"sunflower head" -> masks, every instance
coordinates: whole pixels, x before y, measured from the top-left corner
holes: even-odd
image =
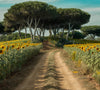
[[[99,50],[99,48],[96,48],[96,50]]]
[[[18,50],[21,48],[19,47],[15,48]]]
[[[6,47],[3,45],[0,47],[3,49]]]
[[[15,46],[16,45],[12,45],[12,50]]]
[[[3,54],[3,50],[0,50],[0,54]]]

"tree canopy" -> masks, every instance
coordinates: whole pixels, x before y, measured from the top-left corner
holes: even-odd
[[[0,33],[4,33],[4,27],[3,22],[0,22]]]
[[[100,36],[100,26],[95,25],[93,26],[85,26],[80,29],[87,35],[90,34],[94,34],[95,35]]]
[[[69,32],[73,29],[79,29],[81,26],[82,25],[89,22],[90,16],[91,15],[86,12],[79,9],[73,8],[56,8],[55,6],[47,4],[47,3],[35,1],[27,1],[29,2],[25,2],[13,5],[4,16],[5,17],[4,20],[5,29],[6,31],[13,30],[11,31],[19,30],[19,35],[20,37],[20,33],[21,29],[23,29],[27,27],[29,28],[32,40],[36,38],[35,37],[36,33],[38,33],[40,37],[41,36],[41,32],[43,32],[44,34],[45,29],[50,30],[48,31],[52,32],[50,31],[51,29],[54,34],[55,37],[56,35],[56,34],[61,28],[63,33],[65,28],[66,29],[68,30],[67,39],[69,35]],[[33,31],[34,29],[34,33],[33,35]],[[39,34],[38,32],[39,30]]]

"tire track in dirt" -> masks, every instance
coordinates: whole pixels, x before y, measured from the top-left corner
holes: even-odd
[[[45,82],[44,78],[46,70],[46,69],[48,62],[48,58],[52,51],[49,52],[43,55],[40,61],[35,67],[32,71],[33,72],[29,73],[28,77],[19,85],[14,89],[16,90],[44,90],[42,89],[44,85],[44,80]]]
[[[63,61],[63,60],[60,55],[60,52],[57,52],[55,55],[56,71],[57,69],[59,80],[60,88],[64,89],[65,90],[86,90],[86,89],[82,87],[82,86],[78,81],[73,75],[72,71],[69,70],[69,69]]]

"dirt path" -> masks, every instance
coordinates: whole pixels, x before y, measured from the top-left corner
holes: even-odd
[[[63,51],[59,49],[55,49],[51,48],[49,51],[48,48],[52,47],[48,45],[48,47],[47,47],[42,51],[45,52],[40,55],[36,56],[35,60],[38,61],[35,65],[34,63],[34,67],[32,62],[31,61],[28,67],[29,68],[30,68],[30,72],[29,70],[27,77],[26,75],[25,78],[22,78],[24,75],[22,74],[28,73],[27,72],[28,69],[25,69],[25,73],[22,69],[22,73],[21,71],[22,75],[21,74],[20,78],[24,79],[21,81],[23,82],[18,83],[17,86],[14,86],[16,87],[12,86],[10,87],[13,89],[0,89],[1,90],[39,90],[43,90],[43,88],[45,85],[45,81],[44,77],[45,77],[48,65],[48,61],[51,56],[55,58],[53,58],[55,61],[55,69],[57,72],[57,78],[58,78],[57,80],[59,84],[58,85],[60,89],[52,89],[55,90],[89,90],[83,87],[83,86],[77,78],[75,77],[74,76],[72,72],[65,63],[61,55],[59,54]],[[12,80],[11,82],[10,80],[10,86],[12,82],[13,83],[14,80]],[[50,54],[54,53],[54,55],[53,56]],[[27,68],[27,67],[28,66],[24,67]],[[12,88],[14,87],[15,88],[14,89]],[[51,88],[50,90],[52,90]]]
[[[48,57],[51,52],[48,53],[45,53],[47,54],[43,55],[40,61],[35,67],[32,71],[33,72],[30,72],[27,78],[16,88],[14,89],[17,90],[42,90],[42,88],[44,85],[43,86],[44,82],[44,78],[46,70],[47,63],[48,61]]]
[[[67,90],[85,90],[87,89],[83,88],[76,78],[74,77],[72,71],[70,70],[69,69],[63,61],[60,55],[60,52],[57,52],[55,55],[55,60],[57,69],[55,70],[57,70],[60,77],[59,83],[60,83],[62,89]]]

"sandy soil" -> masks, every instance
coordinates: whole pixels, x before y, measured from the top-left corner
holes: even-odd
[[[50,52],[42,56],[41,60],[40,61],[35,67],[32,71],[33,72],[30,72],[29,76],[16,88],[14,89],[17,90],[42,90],[42,88],[44,85],[44,78],[46,70],[47,63],[48,61],[48,57],[50,53]]]
[[[79,83],[78,81],[73,75],[72,71],[70,70],[69,69],[63,61],[60,55],[60,52],[57,52],[55,55],[55,60],[58,73],[59,77],[61,77],[59,81],[60,84],[62,89],[67,90],[85,90],[87,89],[83,88],[81,84],[80,85],[80,81]]]

